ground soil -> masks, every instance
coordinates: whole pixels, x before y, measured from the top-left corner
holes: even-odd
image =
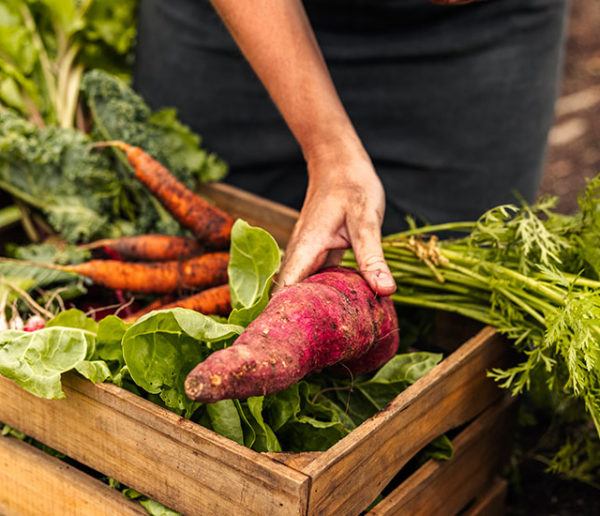
[[[549,139],[550,144],[540,192],[557,195],[560,200],[557,208],[564,213],[571,213],[577,210],[577,196],[584,186],[587,178],[591,178],[600,173],[600,0],[572,0],[571,11],[564,65],[564,72],[560,97],[557,103],[556,120]],[[523,459],[519,461],[520,480],[511,484],[507,506],[507,514],[533,516],[540,515],[575,516],[600,515],[600,490],[546,473],[542,464],[532,459]],[[532,443],[536,436],[530,436]]]
[[[557,103],[555,124],[550,134],[548,158],[543,177],[540,193],[551,193],[560,197],[559,210],[566,213],[574,212],[577,208],[577,195],[585,185],[586,178],[590,178],[600,173],[600,0],[572,0],[571,12],[564,63],[564,71],[560,97]]]

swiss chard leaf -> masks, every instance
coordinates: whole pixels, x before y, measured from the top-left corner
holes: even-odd
[[[186,397],[184,387],[185,378],[192,368],[205,359],[210,351],[210,346],[217,345],[242,332],[242,328],[233,325],[220,323],[210,317],[194,311],[180,308],[173,309],[153,312],[141,318],[126,331],[122,339],[123,354],[129,373],[136,384],[148,392],[160,394],[167,407],[180,413],[184,410],[188,418],[200,405]]]
[[[88,351],[88,344],[94,335],[85,330],[66,327],[54,326],[44,328],[34,332],[0,332],[0,374],[15,381],[24,389],[38,396],[46,398],[60,398],[64,396],[61,386],[61,374],[70,370],[86,358]]]
[[[232,323],[246,326],[263,311],[269,299],[270,289],[274,276],[279,269],[281,258],[279,247],[273,237],[266,231],[261,228],[251,226],[239,218],[234,224],[232,231],[230,254],[230,260],[228,266],[229,283],[233,309],[228,321]]]
[[[215,403],[207,404],[205,408],[210,419],[212,429],[216,432],[244,446],[244,433],[242,427],[242,423],[238,409],[234,400],[222,400]]]

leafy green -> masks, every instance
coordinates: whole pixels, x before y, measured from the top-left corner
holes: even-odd
[[[122,339],[127,329],[128,325],[115,315],[109,315],[101,320],[98,324],[97,338],[95,350],[92,358],[102,360],[110,364],[114,363],[116,368],[119,369],[124,365],[124,361],[122,345]]]
[[[94,361],[86,360],[82,360],[75,365],[76,371],[86,378],[94,383],[104,382],[106,380],[111,377],[111,372],[106,362],[99,360]]]
[[[181,181],[189,187],[193,187],[195,179],[204,182],[221,180],[227,172],[227,166],[214,155],[202,150],[200,137],[178,121],[175,109],[168,109],[152,112],[140,96],[136,93],[124,82],[113,76],[99,70],[94,70],[85,74],[81,86],[92,114],[94,125],[94,133],[99,140],[120,140],[141,147],[164,165]]]
[[[51,228],[70,244],[99,238],[146,233],[179,234],[183,231],[171,216],[136,178],[121,151],[101,152],[90,148],[93,141],[90,136],[74,129],[61,129],[54,126],[40,128],[9,111],[0,113],[0,188],[43,214]],[[190,188],[194,188],[197,180],[203,181],[223,178],[227,168],[219,159],[200,148],[200,139],[177,120],[173,111],[153,113],[131,88],[111,75],[96,70],[84,76],[83,84],[94,120],[93,135],[101,139],[121,139],[144,149],[169,168],[173,175]]]
[[[228,272],[232,305],[233,309],[229,317],[229,322],[245,326],[260,314],[268,302],[271,285],[274,275],[278,272],[281,260],[280,250],[275,240],[264,229],[249,226],[245,221],[238,219],[233,226]]]
[[[46,216],[49,224],[66,240],[73,243],[102,234],[110,216],[116,215],[114,201],[119,196],[121,189],[118,178],[110,169],[110,163],[106,157],[96,153],[90,153],[88,148],[90,141],[86,135],[77,131],[52,127],[41,129],[9,112],[0,113],[0,188],[43,212]]]
[[[73,127],[78,98],[79,84],[84,69],[99,68],[127,77],[132,61],[132,52],[136,31],[136,16],[137,0],[5,0],[0,7],[0,103],[17,111],[23,116],[37,121],[38,125],[46,124]]]
[[[492,209],[473,222],[450,223],[418,228],[384,238],[384,254],[398,285],[398,292],[391,297],[398,304],[451,311],[496,327],[511,340],[522,360],[508,369],[494,369],[488,373],[515,395],[544,384],[555,410],[572,399],[580,401],[579,408],[588,415],[581,418],[596,428],[596,437],[600,439],[600,253],[600,175],[589,182],[580,198],[580,210],[570,215],[554,214],[555,198],[542,197],[534,205],[500,206]],[[465,238],[440,241],[425,237],[440,230],[470,230]],[[345,263],[349,265],[355,263],[350,253]],[[564,450],[574,449],[565,445]]]
[[[90,336],[86,330],[55,326],[41,329],[35,332],[0,331],[0,374],[15,381],[24,389],[38,396],[46,398],[60,398],[64,396],[61,386],[61,374],[72,369],[85,359],[88,349],[88,340]]]
[[[211,424],[211,428],[216,432],[244,446],[244,432],[242,428],[242,422],[237,405],[234,400],[222,400],[215,403],[209,404],[205,408]]]
[[[244,326],[264,307],[273,277],[281,263],[277,242],[265,231],[238,220],[232,233],[229,276],[233,302],[239,313],[228,321],[181,308],[155,311],[141,317],[135,324],[127,324],[114,315],[96,322],[77,309],[65,310],[49,321],[44,329],[31,333],[8,330],[0,333],[0,373],[17,380],[23,387],[40,396],[61,397],[60,374],[73,369],[94,382],[109,380],[171,410],[190,418],[239,443],[261,452],[324,450],[342,438],[363,421],[382,408],[402,390],[433,368],[442,356],[424,353],[397,355],[377,372],[354,379],[336,377],[324,372],[305,379],[279,393],[240,400],[227,400],[205,405],[192,401],[185,395],[184,382],[190,370],[215,351],[231,344],[244,330]],[[49,249],[37,248],[43,258]]]
[[[148,392],[159,394],[167,407],[180,413],[184,411],[189,418],[200,405],[190,400],[185,394],[184,381],[191,369],[206,358],[208,354],[233,336],[241,333],[242,327],[220,323],[203,314],[182,308],[175,308],[150,313],[140,319],[126,330],[122,342],[123,354],[129,373],[136,384]]]

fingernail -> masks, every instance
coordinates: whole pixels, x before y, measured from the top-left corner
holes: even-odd
[[[379,272],[376,277],[376,281],[379,287],[384,288],[388,288],[395,287],[395,282],[393,278],[390,274],[382,273],[384,272]]]

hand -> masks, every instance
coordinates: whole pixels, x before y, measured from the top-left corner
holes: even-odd
[[[308,162],[309,182],[305,201],[287,247],[277,283],[276,289],[299,282],[322,267],[339,264],[345,249],[353,248],[359,270],[372,289],[379,295],[389,295],[395,291],[395,283],[383,256],[381,244],[381,228],[385,207],[385,197],[382,185],[366,153],[362,150],[343,157],[321,156]]]

